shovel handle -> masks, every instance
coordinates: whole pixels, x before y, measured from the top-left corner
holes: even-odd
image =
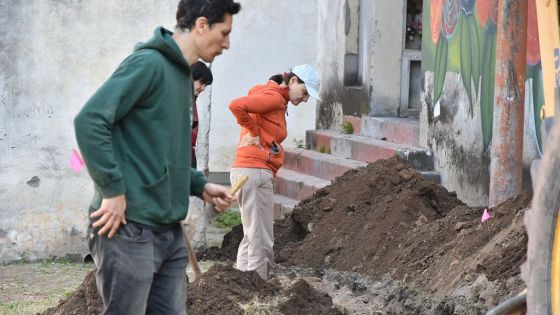
[[[181,224],[184,240],[185,241],[188,253],[188,258],[192,268],[195,274],[195,278],[197,278],[201,273],[201,271],[196,258],[196,254],[192,246],[192,243],[189,236],[185,226]]]
[[[232,186],[230,191],[232,195],[235,195],[243,185],[247,182],[248,178],[248,176],[244,175]]]

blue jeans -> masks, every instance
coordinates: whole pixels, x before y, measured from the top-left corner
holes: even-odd
[[[97,268],[96,277],[97,287],[104,304],[104,314],[186,314],[186,276],[187,252],[179,223],[176,227],[164,230],[156,230],[128,221],[127,225],[121,225],[116,235],[110,240],[106,235],[98,236],[90,224],[88,236],[88,245]]]

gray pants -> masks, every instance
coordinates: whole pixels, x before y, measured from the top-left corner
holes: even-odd
[[[274,242],[273,229],[274,220],[273,187],[274,176],[269,170],[254,168],[233,168],[230,173],[230,178],[232,185],[239,180],[242,175],[246,175],[250,178],[240,191],[238,196],[244,235],[238,249],[236,265],[237,269],[244,271],[256,270],[262,279],[266,280],[271,269],[274,258],[273,249]]]
[[[111,240],[106,236],[97,236],[91,227],[88,236],[88,245],[97,268],[96,278],[98,290],[102,298],[105,309],[103,314],[186,314],[186,274],[187,252],[179,223],[176,227],[165,230],[158,231],[144,227],[129,221],[127,225],[121,225],[116,235]]]

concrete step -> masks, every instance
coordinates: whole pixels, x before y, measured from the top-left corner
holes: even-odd
[[[282,167],[276,174],[275,187],[275,193],[296,200],[302,200],[312,195],[315,191],[328,185],[330,181],[309,175],[296,172]]]
[[[327,180],[332,180],[350,170],[368,165],[367,163],[360,161],[343,158],[335,155],[322,153],[311,150],[301,149],[285,149],[286,156],[283,168]]]
[[[422,170],[433,170],[433,155],[430,150],[423,149],[415,146],[376,139],[370,137],[346,134],[342,134],[338,131],[330,130],[308,130],[306,133],[306,142],[309,148],[324,153],[328,153],[340,157],[366,162],[373,162],[380,159],[387,159],[397,154],[409,161],[415,169]]]
[[[441,184],[441,177],[439,173],[434,171],[419,171],[420,176],[428,180],[430,180],[436,183],[437,184]]]
[[[281,195],[275,194],[273,195],[274,209],[274,219],[276,220],[280,220],[289,215],[290,215],[293,210],[293,209],[299,202],[298,200],[292,199]]]
[[[418,146],[419,130],[419,124],[418,120],[409,118],[383,117],[373,117],[363,116],[361,119],[360,135],[378,139],[385,139],[388,141],[414,146]]]

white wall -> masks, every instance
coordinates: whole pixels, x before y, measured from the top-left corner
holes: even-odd
[[[214,81],[211,92],[212,114],[209,147],[209,171],[214,172],[228,172],[235,156],[235,151],[240,129],[228,108],[229,103],[235,98],[246,95],[253,85],[266,83],[269,77],[275,74],[290,70],[295,65],[306,63],[315,64],[317,52],[317,0],[289,0],[279,1],[241,0],[242,11],[234,17],[234,29],[231,35],[231,48],[215,60],[212,66]],[[286,147],[295,146],[293,138],[304,140],[306,129],[315,129],[315,101],[310,99],[307,103],[302,103],[296,108],[290,104],[288,108],[288,136],[282,145]]]

